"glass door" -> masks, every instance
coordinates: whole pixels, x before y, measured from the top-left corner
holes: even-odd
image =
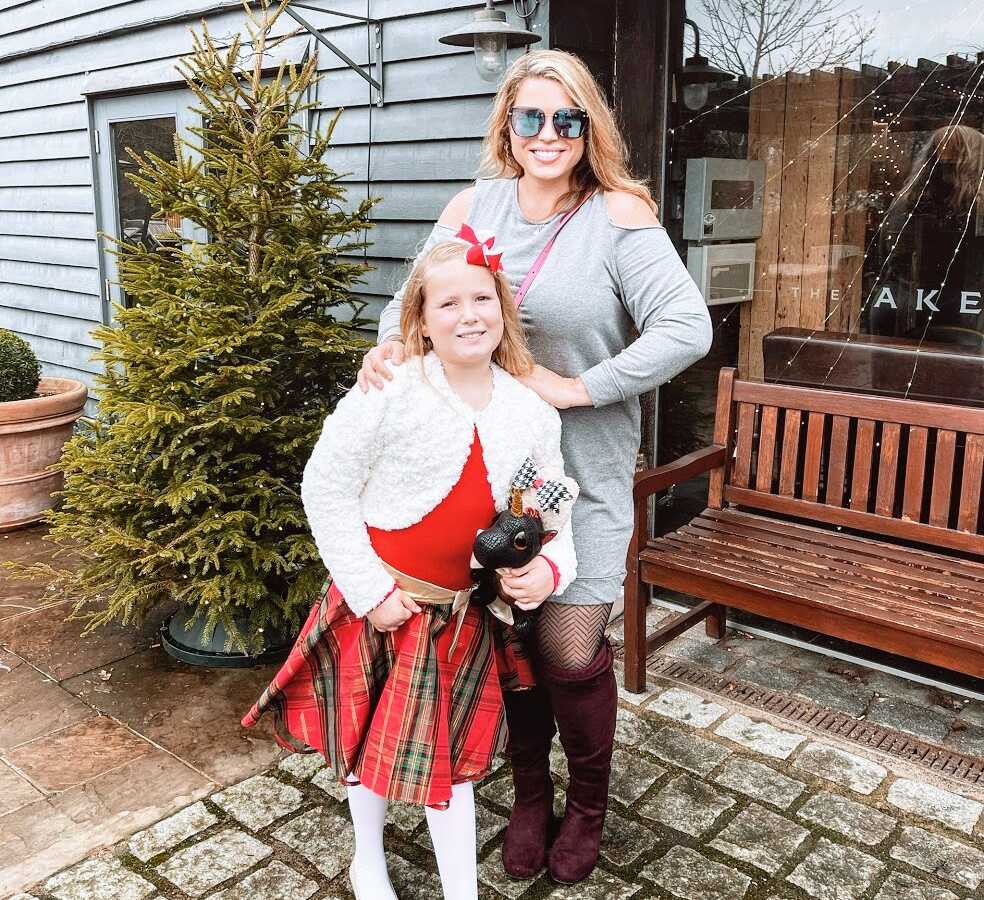
[[[94,107],[97,155],[97,193],[101,231],[118,240],[143,243],[148,246],[160,246],[194,237],[189,223],[168,220],[158,214],[126,176],[137,172],[138,166],[128,153],[128,148],[142,155],[149,151],[166,160],[175,160],[175,136],[191,137],[188,130],[198,117],[191,110],[192,95],[186,89],[98,99]],[[103,291],[106,302],[128,305],[119,281],[115,245],[104,238],[102,244],[104,280]]]

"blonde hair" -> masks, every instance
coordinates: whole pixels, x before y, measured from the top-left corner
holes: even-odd
[[[949,202],[955,207],[952,212],[965,214],[974,203],[984,199],[984,134],[970,126],[958,125],[939,128],[931,134],[929,139],[912,164],[913,175],[899,194],[904,194],[924,185],[932,171],[934,158],[954,162],[954,175]]]
[[[587,112],[589,121],[584,154],[571,174],[571,190],[559,201],[558,208],[572,205],[599,188],[604,191],[622,191],[633,195],[644,201],[656,213],[657,206],[644,182],[633,178],[628,170],[626,145],[600,87],[584,63],[574,54],[557,50],[538,50],[523,55],[516,59],[507,71],[495,98],[482,150],[480,173],[485,177],[521,176],[524,172],[511,151],[508,115],[523,81],[529,78],[543,78],[555,81],[570,95],[575,104]]]
[[[423,357],[431,348],[431,341],[423,335],[424,308],[427,277],[432,268],[454,259],[464,259],[468,247],[460,241],[447,241],[435,245],[426,255],[417,259],[404,289],[400,322],[405,351],[408,357]],[[529,374],[534,368],[533,358],[528,348],[511,289],[503,270],[492,273],[501,309],[504,326],[502,339],[492,355],[492,360],[511,375],[518,376]]]

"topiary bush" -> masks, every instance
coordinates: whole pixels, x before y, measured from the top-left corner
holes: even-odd
[[[0,328],[0,403],[32,398],[36,393],[41,374],[41,368],[36,356],[28,343],[13,332]]]

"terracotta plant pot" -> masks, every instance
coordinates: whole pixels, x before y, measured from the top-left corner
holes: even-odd
[[[83,413],[88,389],[79,381],[62,378],[42,378],[38,387],[39,396],[23,400],[0,403],[0,533],[38,522],[52,505],[51,493],[62,488],[63,474],[48,468],[59,461],[65,443],[72,433],[74,424]]]

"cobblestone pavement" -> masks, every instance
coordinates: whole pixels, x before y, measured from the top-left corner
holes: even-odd
[[[567,888],[553,884],[545,874],[532,881],[512,881],[501,871],[500,846],[511,799],[510,775],[504,762],[478,791],[478,833],[482,898],[569,898],[573,900],[652,898],[695,900],[967,900],[984,898],[984,792],[823,735],[796,731],[788,722],[665,681],[651,680],[647,694],[621,694],[610,808],[601,865],[587,882]],[[290,756],[268,771],[208,796],[118,845],[48,879],[16,900],[141,900],[147,898],[230,900],[299,900],[350,897],[345,879],[352,838],[343,793],[316,756]],[[393,881],[402,900],[441,897],[422,811],[394,804],[387,832]],[[559,746],[552,757],[560,805],[567,771]],[[695,638],[688,653],[710,654],[716,647]]]

